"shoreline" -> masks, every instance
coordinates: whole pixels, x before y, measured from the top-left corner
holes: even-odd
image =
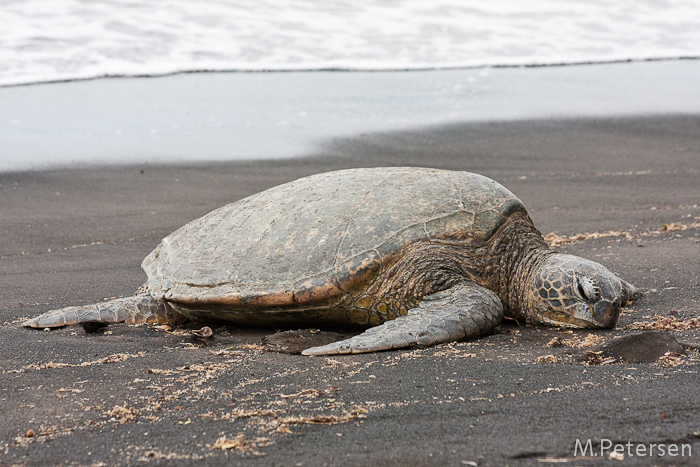
[[[226,74],[239,73],[261,74],[270,73],[311,73],[315,72],[360,73],[388,73],[446,71],[456,71],[482,69],[538,68],[561,67],[571,67],[633,63],[661,62],[670,61],[687,61],[700,60],[700,56],[680,55],[676,56],[637,58],[626,58],[599,60],[589,60],[570,62],[507,64],[459,65],[430,66],[413,68],[409,67],[404,68],[400,67],[393,68],[329,67],[271,68],[250,69],[240,68],[210,68],[179,70],[160,73],[132,74],[108,74],[84,77],[57,79],[4,84],[0,84],[0,89],[28,86],[35,86],[51,84],[73,83],[106,79],[131,79],[158,78],[190,74],[222,73]]]

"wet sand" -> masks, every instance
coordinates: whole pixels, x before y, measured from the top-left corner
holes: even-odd
[[[84,165],[260,160],[314,155],[319,145],[332,140],[385,131],[413,130],[433,125],[475,122],[591,117],[623,117],[645,115],[695,115],[700,113],[700,91],[696,77],[700,75],[700,60],[675,60],[572,66],[524,68],[481,68],[408,72],[199,73],[136,79],[105,79],[0,88],[0,171],[39,169]]]
[[[1,388],[0,464],[5,465],[194,465],[441,465],[538,465],[564,457],[572,465],[598,465],[595,458],[574,460],[576,440],[591,440],[598,455],[601,441],[691,445],[693,457],[644,457],[625,455],[628,465],[695,465],[700,454],[699,329],[665,331],[674,339],[658,339],[633,328],[646,322],[661,326],[655,315],[684,322],[700,314],[700,115],[663,116],[453,124],[412,131],[373,133],[332,140],[305,158],[252,162],[114,167],[0,174],[0,236]],[[423,349],[331,358],[312,358],[276,352],[261,340],[277,330],[214,325],[215,345],[206,348],[190,338],[188,326],[171,331],[145,326],[113,326],[92,335],[73,327],[47,332],[23,329],[18,322],[54,308],[132,294],[145,278],[139,263],[161,238],[185,223],[228,202],[305,175],[339,168],[396,165],[425,166],[478,172],[500,181],[524,201],[541,233],[569,237],[590,232],[609,232],[559,246],[559,250],[598,260],[646,294],[623,314],[618,329],[610,331],[570,331],[505,324],[492,336],[468,342]],[[646,363],[624,363],[644,349]],[[677,353],[665,357],[666,367],[657,358],[670,349]],[[613,341],[623,345],[602,348]]]

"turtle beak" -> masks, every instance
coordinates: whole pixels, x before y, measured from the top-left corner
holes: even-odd
[[[614,328],[617,324],[620,312],[620,307],[617,299],[613,302],[602,300],[594,305],[593,310],[593,317],[600,327],[605,328]]]

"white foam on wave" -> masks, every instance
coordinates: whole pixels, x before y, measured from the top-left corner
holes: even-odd
[[[700,2],[677,0],[622,0],[614,2],[583,0],[535,0],[527,2],[512,0],[469,1],[465,0],[324,1],[308,0],[163,0],[152,3],[133,0],[106,0],[92,3],[79,0],[3,0],[0,11],[0,85],[111,76],[156,75],[187,71],[216,70],[239,70],[243,71],[328,69],[377,70],[562,64],[700,56]]]

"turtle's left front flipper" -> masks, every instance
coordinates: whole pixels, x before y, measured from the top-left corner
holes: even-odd
[[[492,291],[475,284],[469,283],[459,285],[424,298],[417,308],[409,310],[408,314],[369,329],[361,334],[345,340],[322,346],[307,349],[301,354],[316,356],[371,352],[417,346],[428,346],[470,338],[474,338],[491,332],[501,321],[504,313],[501,301]]]

